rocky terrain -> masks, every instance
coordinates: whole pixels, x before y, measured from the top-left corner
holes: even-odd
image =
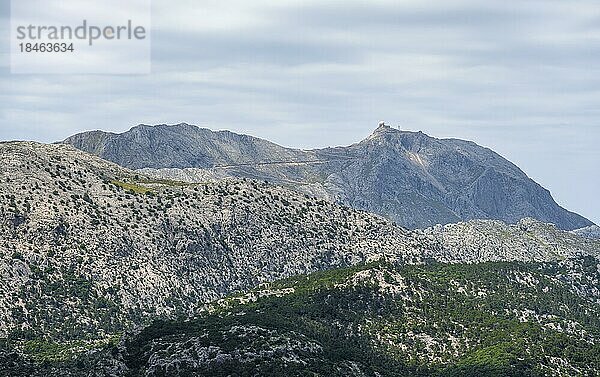
[[[209,310],[191,321],[158,321],[147,327],[126,335],[113,344],[69,356],[69,344],[60,348],[47,343],[29,343],[24,354],[13,354],[5,358],[15,376],[91,375],[153,376],[255,376],[273,375],[302,376],[596,376],[600,371],[600,266],[596,258],[584,257],[549,263],[498,262],[478,264],[438,264],[406,266],[390,263],[376,263],[301,276],[261,286],[245,294],[235,295],[214,304]]]
[[[31,143],[0,143],[0,277],[0,336],[32,337],[47,336],[63,338],[104,337],[149,318],[188,315],[204,303],[236,290],[250,288],[262,282],[336,266],[345,266],[380,258],[418,260],[427,244],[405,230],[395,226],[376,216],[342,207],[267,184],[253,181],[230,180],[214,183],[189,185],[171,181],[154,181],[65,145],[46,145]]]
[[[596,225],[592,225],[590,226],[574,230],[572,233],[583,237],[589,238],[600,239],[600,228]]]
[[[546,224],[530,218],[525,218],[514,225],[492,220],[474,220],[467,222],[435,226],[418,233],[428,235],[434,242],[434,246],[425,251],[425,255],[438,261],[454,263],[478,263],[484,261],[500,261],[507,260],[530,261],[540,261],[559,260],[588,255],[600,257],[600,240],[588,239],[557,229],[553,224]]]
[[[0,375],[122,376],[153,375],[227,375],[233,370],[241,370],[240,375],[321,373],[339,375],[375,375],[390,363],[392,375],[457,372],[483,358],[482,367],[512,368],[519,359],[528,370],[550,370],[591,372],[589,353],[597,349],[598,279],[600,240],[585,238],[531,218],[512,225],[493,220],[477,220],[410,231],[383,218],[265,182],[236,178],[213,179],[192,183],[145,176],[64,144],[47,145],[29,142],[3,142],[0,147]],[[498,337],[476,339],[476,333],[487,334],[497,321],[507,326],[497,335],[508,341],[531,329],[522,323],[535,322],[530,338],[553,350],[547,358],[533,357],[537,351],[518,343],[515,349],[493,348]],[[577,356],[560,349],[558,342],[572,343]],[[342,267],[329,273],[305,274]],[[385,315],[391,304],[395,308],[388,319]],[[469,318],[451,318],[467,311]],[[450,340],[456,349],[441,344]]]
[[[513,223],[527,217],[554,224],[560,229],[571,230],[593,225],[590,221],[559,206],[548,191],[532,180],[516,166],[492,151],[467,141],[452,139],[437,139],[418,132],[408,132],[382,125],[368,138],[350,146],[305,151],[282,147],[261,139],[224,131],[215,132],[185,124],[171,126],[164,125],[152,126],[140,125],[120,135],[96,131],[74,135],[63,142],[131,169],[144,169],[144,173],[162,178],[193,182],[200,182],[215,178],[240,177],[265,180],[325,199],[378,214],[409,228],[422,228],[474,219],[493,219]]]

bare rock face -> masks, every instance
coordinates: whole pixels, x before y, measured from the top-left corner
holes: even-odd
[[[185,124],[170,126],[138,126],[122,134],[113,134],[96,131],[74,135],[63,142],[131,169],[143,169],[144,173],[164,178],[198,182],[213,178],[240,177],[265,180],[355,208],[379,214],[408,228],[420,228],[474,219],[493,219],[513,223],[527,217],[554,224],[561,229],[570,230],[593,225],[590,221],[559,206],[548,191],[532,180],[516,166],[492,151],[467,141],[452,139],[436,139],[419,132],[408,132],[381,125],[366,139],[350,146],[305,151],[282,147],[261,139],[224,131],[215,132]]]
[[[178,168],[191,167],[208,168],[221,165],[242,164],[249,164],[261,162],[268,156],[272,160],[296,160],[304,155],[301,151],[285,148],[264,140],[245,135],[240,135],[227,131],[213,131],[186,124],[180,124],[176,126],[168,126],[164,125],[152,126],[140,125],[123,134],[106,133],[101,131],[93,131],[75,135],[68,138],[64,142],[84,151],[95,154],[105,159],[131,169],[149,168]]]

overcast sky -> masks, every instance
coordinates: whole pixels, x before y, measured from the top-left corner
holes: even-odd
[[[154,0],[152,18],[152,75],[10,75],[8,65],[9,1],[0,0],[0,34],[4,39],[0,59],[0,139],[27,139],[47,142],[59,140],[79,131],[98,129],[123,132],[134,125],[187,122],[214,129],[227,129],[266,138],[283,145],[304,148],[351,144],[369,135],[379,120],[411,130],[420,130],[432,136],[465,138],[492,148],[521,167],[526,173],[551,191],[558,203],[600,224],[600,4],[596,1],[372,1],[320,1],[244,0],[192,1]]]

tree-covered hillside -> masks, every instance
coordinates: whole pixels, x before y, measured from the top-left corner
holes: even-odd
[[[80,376],[93,369],[100,375],[153,376],[258,376],[269,375],[304,376],[308,375],[359,376],[597,376],[600,371],[600,277],[598,259],[586,257],[554,263],[495,262],[476,264],[432,264],[417,266],[406,266],[378,263],[303,275],[261,286],[247,293],[229,297],[216,303],[204,314],[190,321],[158,321],[143,329],[126,335],[118,342],[78,356],[70,356],[64,345],[24,344],[29,363],[21,359],[22,375],[51,372],[55,367]]]

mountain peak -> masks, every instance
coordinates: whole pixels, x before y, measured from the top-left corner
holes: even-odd
[[[172,124],[158,124],[154,125],[144,124],[139,124],[131,128],[130,128],[128,132],[139,130],[154,130],[162,128],[167,128],[175,130],[185,128],[200,129],[198,128],[200,127],[183,122],[182,123]]]
[[[283,185],[308,194],[335,201],[387,217],[409,228],[419,228],[471,219],[496,219],[514,223],[525,217],[556,224],[560,229],[572,230],[592,225],[590,221],[559,206],[547,191],[533,181],[516,166],[489,149],[456,139],[437,139],[420,132],[405,131],[394,128],[382,121],[368,138],[351,146],[304,151],[280,146],[265,140],[224,131],[215,131],[186,124],[149,126],[140,132],[127,132],[117,135],[80,135],[67,139],[66,143],[128,168],[181,169],[217,169],[220,177],[234,176],[264,180]],[[183,172],[173,172],[178,180],[203,181],[204,173],[194,178]]]
[[[399,130],[395,129],[383,121],[380,121],[377,127],[367,139],[371,139],[380,137],[384,135],[395,133],[399,132]]]

